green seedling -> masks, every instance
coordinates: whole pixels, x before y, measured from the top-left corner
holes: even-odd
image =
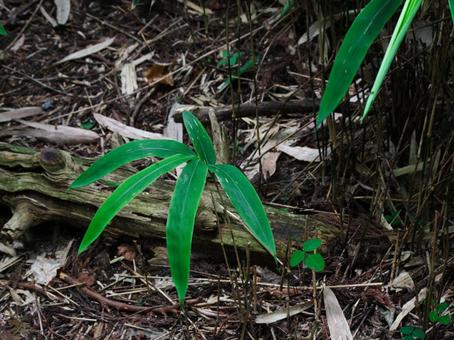
[[[424,339],[426,334],[425,333],[424,329],[418,327],[408,326],[403,326],[405,327],[401,327],[400,331],[403,340],[411,340]]]
[[[320,272],[324,270],[325,266],[325,262],[322,256],[315,251],[322,245],[322,241],[319,239],[310,239],[303,242],[303,247],[293,253],[290,259],[290,266],[295,267],[302,263],[307,267],[312,270],[316,272]]]
[[[234,67],[238,65],[239,63],[240,58],[244,55],[244,52],[238,51],[229,56],[229,55],[227,50],[223,50],[222,52],[221,50],[221,58],[217,64],[218,69],[219,68],[224,67],[230,65],[230,67]]]
[[[446,326],[450,324],[451,322],[451,316],[448,314],[443,315],[444,312],[448,309],[449,305],[448,303],[444,302],[437,305],[436,308],[429,313],[429,319],[432,323]]]
[[[186,163],[176,183],[175,190],[171,198],[166,227],[167,252],[172,278],[176,288],[180,302],[183,303],[188,287],[192,238],[196,215],[208,173],[214,174],[251,234],[272,256],[276,257],[276,247],[269,221],[259,197],[254,188],[242,172],[233,165],[216,163],[216,156],[211,139],[199,120],[191,112],[183,112],[183,118],[185,127],[192,142],[194,150],[179,142],[171,140],[139,140],[127,143],[113,150],[98,160],[71,184],[72,189],[88,185],[98,180],[127,163],[146,157],[154,157],[162,159],[128,178],[118,186],[99,208],[92,220],[79,247],[79,254],[86,250],[100,235],[114,217],[133,199],[161,176],[181,165]]]
[[[449,4],[452,20],[454,25],[454,0],[449,0]]]

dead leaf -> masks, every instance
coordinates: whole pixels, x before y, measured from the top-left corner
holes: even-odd
[[[43,113],[43,111],[41,107],[22,107],[24,108],[14,109],[0,113],[0,123],[32,116],[38,115]]]
[[[68,21],[71,9],[71,1],[69,0],[54,0],[54,2],[57,8],[56,12],[56,16],[58,24],[61,25],[65,25]]]
[[[305,302],[307,303],[300,304],[286,308],[279,309],[273,312],[264,314],[257,315],[255,322],[258,324],[268,324],[276,322],[282,320],[300,313],[310,308],[314,304],[311,302]]]
[[[335,295],[331,289],[327,287],[323,287],[323,295],[326,312],[327,321],[330,333],[330,338],[333,340],[353,340],[353,337],[351,333],[350,328],[343,312]]]
[[[390,327],[390,332],[397,330],[397,329],[402,321],[416,306],[416,302],[418,301],[419,303],[425,300],[427,296],[427,288],[422,288],[417,297],[414,297],[403,305],[402,310],[398,315],[395,320]]]
[[[287,144],[282,144],[277,146],[277,149],[282,152],[298,160],[308,162],[320,162],[320,150],[304,146],[303,147],[297,146],[291,146]],[[327,156],[329,156],[330,152],[328,148]]]
[[[281,152],[268,152],[262,157],[261,161],[262,173],[264,177],[265,180],[267,180],[275,173],[277,166],[277,161],[279,157],[281,154]]]
[[[117,247],[117,252],[118,256],[122,257],[126,260],[128,261],[132,261],[135,259],[136,255],[136,250],[132,245],[128,244],[122,244]]]
[[[390,287],[397,290],[404,289],[414,290],[415,289],[415,285],[413,280],[409,273],[405,271],[403,271],[391,282]]]
[[[113,37],[114,38],[109,38],[97,44],[93,45],[91,45],[83,49],[68,55],[68,56],[57,62],[57,64],[82,58],[98,52],[108,47],[114,42],[115,38]]]
[[[58,24],[54,18],[50,16],[50,15],[45,9],[43,6],[40,6],[40,11],[41,13],[44,17],[51,25],[54,28],[58,26]]]
[[[25,40],[25,36],[23,33],[20,37],[11,48],[11,51],[16,52],[24,45]]]
[[[115,132],[126,138],[135,139],[164,139],[164,136],[162,134],[150,132],[135,128],[122,123],[114,119],[99,114],[93,113],[94,117],[97,122],[102,126],[108,129],[113,132]]]
[[[33,122],[29,122],[21,120],[17,120],[21,123],[32,128],[32,129],[15,130],[13,134],[18,135],[32,137],[48,142],[59,144],[67,144],[90,143],[98,141],[99,137],[97,133],[84,129],[59,125],[58,126]]]
[[[151,84],[157,82],[166,85],[170,86],[174,86],[174,81],[172,75],[168,72],[169,66],[172,64],[154,64],[144,72],[144,77],[146,78],[147,82]]]

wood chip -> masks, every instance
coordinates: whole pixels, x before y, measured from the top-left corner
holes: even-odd
[[[0,123],[4,122],[8,122],[12,120],[24,118],[38,115],[43,113],[43,111],[41,107],[22,107],[24,108],[14,109],[0,113]]]
[[[15,134],[24,136],[33,137],[48,142],[59,144],[67,144],[90,143],[100,140],[98,134],[92,131],[79,128],[71,127],[60,125],[53,125],[17,120],[21,123],[32,128],[33,129],[26,129],[18,131],[15,131]]]

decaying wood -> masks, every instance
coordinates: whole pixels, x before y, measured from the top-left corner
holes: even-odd
[[[109,181],[119,181],[132,173],[125,169],[121,169],[105,180],[80,189],[68,190],[69,185],[83,170],[88,165],[88,161],[71,157],[67,152],[55,149],[45,149],[40,152],[7,144],[0,143],[0,203],[11,208],[13,215],[1,230],[3,238],[14,239],[18,238],[29,228],[38,225],[44,221],[60,221],[62,226],[79,226],[85,229],[96,210],[112,191],[113,187],[108,185]],[[194,236],[194,250],[211,248],[219,250],[222,243],[229,248],[235,245],[240,248],[248,248],[252,252],[264,252],[263,248],[243,229],[237,219],[233,208],[229,205],[221,206],[229,201],[224,196],[220,200],[219,192],[214,185],[207,185],[198,214]],[[163,180],[158,182],[125,207],[106,229],[106,234],[115,239],[126,236],[144,240],[164,240],[168,206],[173,188],[173,184]],[[300,215],[272,207],[266,207],[272,226],[280,254],[285,253],[289,239],[298,240],[316,235],[327,241],[340,234],[341,227],[324,222],[316,216]]]
[[[274,101],[258,103],[257,105],[254,103],[245,103],[238,106],[224,106],[216,108],[204,107],[194,107],[193,113],[197,116],[197,118],[203,122],[209,122],[209,114],[210,110],[213,110],[218,121],[230,120],[234,114],[237,117],[245,117],[266,116],[280,114],[282,115],[296,113],[300,114],[314,112],[319,106],[321,102],[317,99],[313,99],[307,98],[307,99],[284,102],[280,102]],[[182,116],[180,112],[175,115],[175,122],[182,122]]]

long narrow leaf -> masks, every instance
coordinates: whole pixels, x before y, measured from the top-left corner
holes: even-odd
[[[215,173],[221,185],[242,219],[247,226],[250,233],[274,256],[276,255],[276,248],[270,224],[263,206],[257,193],[254,188],[243,173],[239,169],[234,166],[226,164],[217,164],[208,168]]]
[[[373,85],[371,92],[367,100],[363,114],[363,118],[368,114],[379,91],[386,75],[396,54],[398,49],[402,42],[423,0],[406,0],[387,49],[376,78]]]
[[[451,14],[452,20],[454,25],[454,0],[448,0]]]
[[[197,118],[189,111],[184,111],[183,116],[184,124],[187,131],[195,149],[199,157],[203,160],[208,164],[215,164],[216,160],[216,156],[212,142],[208,134],[203,126]]]
[[[179,177],[170,204],[166,230],[167,252],[173,281],[176,287],[180,302],[183,303],[187,291],[189,275],[192,238],[196,214],[203,190],[208,170],[207,165],[202,161],[198,159],[192,161],[184,168]]]
[[[102,232],[115,215],[135,197],[162,175],[172,170],[181,164],[195,157],[190,155],[183,155],[177,154],[160,161],[137,173],[127,179],[108,197],[98,210],[92,220],[84,236],[79,248],[79,254],[83,252]]]
[[[83,173],[71,184],[70,188],[76,188],[85,186],[94,182],[120,167],[130,162],[147,157],[152,157],[165,158],[175,154],[188,155],[195,155],[191,149],[182,143],[172,140],[136,140],[123,145],[111,151],[97,161]]]
[[[323,95],[316,121],[318,125],[328,117],[335,109],[344,97],[368,50],[383,28],[386,23],[396,11],[402,2],[402,0],[372,0],[364,7],[356,18],[348,31],[335,59],[329,78],[328,83]]]

